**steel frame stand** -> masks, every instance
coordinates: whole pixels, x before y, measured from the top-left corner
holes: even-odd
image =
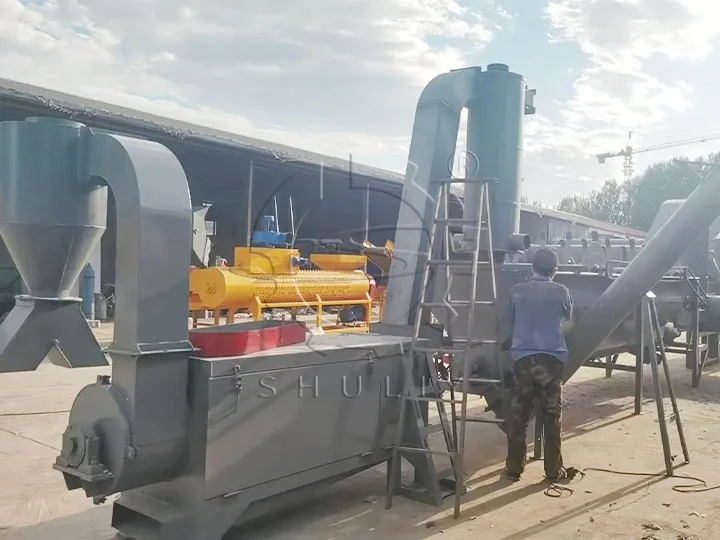
[[[716,364],[720,361],[720,348],[719,337],[717,333],[707,332],[700,331],[700,314],[702,309],[696,297],[693,304],[693,317],[692,328],[687,334],[687,342],[685,350],[686,360],[686,368],[692,371],[692,388],[699,387],[705,366]]]
[[[673,458],[669,438],[667,421],[675,422],[684,458],[686,464],[690,462],[689,454],[673,386],[663,339],[663,330],[658,315],[654,293],[648,291],[641,302],[641,317],[639,322],[647,331],[647,335],[652,336],[653,349],[645,348],[644,353],[651,349],[654,353],[650,358],[650,364],[652,372],[654,394],[660,430],[667,476],[672,476],[674,472]],[[658,364],[662,365],[666,385],[671,404],[672,413],[666,417]]]

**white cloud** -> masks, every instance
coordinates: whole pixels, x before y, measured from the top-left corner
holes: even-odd
[[[311,3],[285,0],[271,2],[211,0],[36,0],[31,3],[18,0],[0,0],[0,76],[214,127],[343,157],[352,151],[357,159],[401,168],[406,157],[414,105],[421,89],[434,75],[465,64],[466,56],[483,48],[493,38],[493,29],[509,16],[486,3],[482,10],[473,10],[453,0],[315,0]]]
[[[720,29],[715,22],[720,16],[720,4],[715,0],[547,0],[546,15],[552,30],[549,38],[556,43],[574,43],[587,56],[588,65],[575,82],[573,98],[561,105],[560,120],[553,123],[540,116],[530,121],[528,150],[535,158],[535,162],[566,163],[565,174],[557,174],[556,189],[536,187],[536,195],[548,200],[558,199],[567,194],[567,188],[585,191],[597,187],[609,176],[622,177],[620,159],[599,167],[593,159],[594,154],[622,149],[629,131],[634,131],[635,144],[642,145],[643,135],[675,113],[684,113],[694,106],[692,84],[678,79],[673,71],[652,66],[653,60],[694,62],[698,65],[710,55]],[[575,180],[585,176],[585,182]]]
[[[310,3],[293,0],[257,1],[241,0],[0,0],[0,76],[340,157],[352,152],[355,160],[403,171],[417,98],[423,86],[436,74],[468,64],[470,55],[482,50],[499,32],[528,23],[501,0],[314,0]],[[574,190],[588,191],[610,176],[621,177],[621,159],[599,166],[593,155],[623,147],[628,131],[633,129],[638,147],[653,127],[666,125],[667,118],[692,112],[696,88],[656,61],[702,64],[714,50],[720,12],[718,0],[546,0],[546,21],[557,47],[575,46],[587,58],[585,66],[566,66],[575,79],[571,98],[558,104],[538,86],[538,114],[527,121],[525,183],[529,198],[553,202]],[[522,47],[508,54],[528,54]]]

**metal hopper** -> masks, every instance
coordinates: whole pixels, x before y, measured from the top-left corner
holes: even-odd
[[[90,164],[90,130],[82,124],[54,119],[30,118],[24,121],[0,122],[0,234],[28,290],[28,294],[17,297],[15,306],[0,326],[0,372],[34,370],[47,355],[54,364],[72,367],[107,365],[107,360],[82,314],[79,299],[70,296],[70,292],[106,227],[107,187],[92,181],[88,172]]]

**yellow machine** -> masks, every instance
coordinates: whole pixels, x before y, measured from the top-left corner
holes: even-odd
[[[385,304],[387,279],[389,275],[394,252],[394,243],[388,239],[384,247],[377,247],[367,240],[364,240],[361,253],[382,272],[374,292],[373,299],[374,304],[379,307],[379,318],[382,319]]]
[[[227,323],[233,323],[236,312],[247,309],[255,320],[262,320],[264,309],[284,309],[313,308],[317,314],[317,326],[326,331],[340,330],[345,331],[353,330],[367,332],[369,328],[375,284],[373,278],[359,269],[366,264],[367,258],[363,255],[329,254],[312,254],[309,260],[320,270],[304,270],[297,267],[301,252],[294,249],[247,247],[235,247],[235,265],[231,267],[212,267],[190,270],[190,310],[213,310],[218,324],[220,310],[227,310]],[[364,320],[355,325],[339,324],[335,326],[323,326],[323,307],[364,306]]]

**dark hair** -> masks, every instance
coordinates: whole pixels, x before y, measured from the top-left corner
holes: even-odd
[[[543,276],[548,277],[552,275],[556,270],[559,264],[558,258],[555,252],[546,248],[542,248],[537,250],[533,257],[532,266],[534,272]]]

